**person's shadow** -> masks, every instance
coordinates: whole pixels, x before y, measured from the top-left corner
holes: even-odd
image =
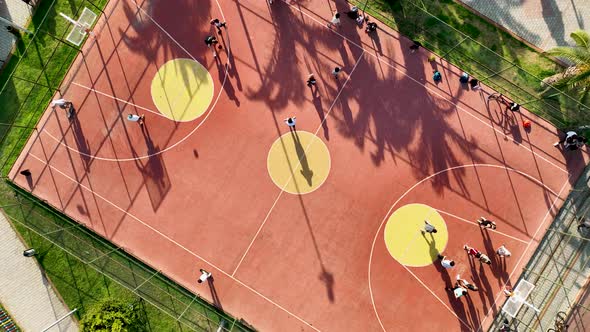
[[[292,131],[292,133],[294,140],[295,147],[297,154],[301,167],[300,171],[303,176],[306,180],[309,186],[312,186],[312,182],[313,172],[310,168],[309,165],[304,148],[303,147],[296,131]]]

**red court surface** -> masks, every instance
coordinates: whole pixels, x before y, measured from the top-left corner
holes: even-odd
[[[272,6],[261,0],[179,0],[153,1],[111,0],[94,32],[61,89],[65,98],[73,101],[78,114],[69,121],[62,109],[47,110],[11,174],[12,180],[194,292],[213,301],[209,286],[196,283],[200,267],[213,272],[216,295],[224,309],[262,331],[455,331],[485,329],[503,302],[502,287],[515,281],[589,158],[586,150],[565,153],[552,145],[558,138],[557,129],[523,109],[502,121],[503,108],[495,102],[486,103],[486,94],[459,85],[460,70],[441,60],[430,65],[427,50],[410,54],[410,41],[389,29],[380,30],[373,39],[343,15],[341,28],[331,29],[326,26],[333,10],[344,12],[350,7],[343,1],[295,1],[291,4],[276,0]],[[384,227],[392,212],[409,203],[423,203],[437,210],[445,220],[449,238],[444,252],[458,263],[451,271],[441,271],[438,263],[420,267],[403,266],[388,253],[384,240]],[[329,177],[316,191],[302,195],[287,193],[272,182],[266,166],[270,145],[289,130],[282,119],[296,115],[298,130],[315,134],[328,148],[331,160]],[[159,67],[174,58],[190,58],[206,66],[214,81],[214,95],[206,113],[194,121],[176,122],[161,116],[150,94],[150,84]],[[228,21],[217,60],[202,41],[215,31],[208,21],[216,16]],[[480,291],[457,300],[443,288],[453,282],[457,273],[479,285]],[[465,242],[488,253],[494,259],[491,267],[470,261],[462,248]],[[497,221],[497,231],[481,230],[474,221],[481,215]],[[314,96],[304,82],[309,72],[316,73],[318,92]],[[146,115],[145,128],[124,119],[129,112]],[[492,255],[504,243],[513,254],[504,262]],[[437,85],[432,82],[433,65],[442,73],[443,81]],[[334,66],[342,66],[344,73],[337,81],[329,74]],[[530,118],[533,130],[526,132],[519,124]],[[17,173],[30,168],[33,177],[27,179]]]

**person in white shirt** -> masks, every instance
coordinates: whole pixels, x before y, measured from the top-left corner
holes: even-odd
[[[422,235],[423,234],[428,233],[437,233],[437,229],[433,225],[428,222],[428,220],[424,220],[425,223],[424,227],[425,228],[421,230]]]
[[[441,261],[441,265],[446,269],[449,269],[455,266],[455,262],[452,260],[446,258],[448,257],[439,254],[438,257]]]
[[[131,114],[131,113],[127,115],[127,120],[133,122],[138,122],[140,126],[144,124],[145,115],[141,114],[143,115]]]
[[[198,280],[196,281],[199,283],[201,283],[205,281],[211,277],[212,275],[213,274],[203,269],[200,269],[201,274]]]
[[[500,257],[509,257],[511,256],[511,252],[503,245],[499,247],[496,252]]]

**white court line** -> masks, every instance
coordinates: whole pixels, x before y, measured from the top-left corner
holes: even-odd
[[[370,297],[374,312],[381,327],[384,332],[387,331],[382,322],[376,307],[371,280],[371,269],[375,245],[380,232],[392,211],[402,199],[418,186],[436,176],[446,172],[458,169],[472,167],[487,167],[503,169],[515,172],[535,181],[537,183],[553,193],[554,193],[549,187],[540,181],[524,172],[504,166],[489,164],[468,164],[466,165],[454,166],[430,175],[419,181],[411,187],[405,192],[393,203],[382,221],[375,234],[371,248],[368,265],[368,281]],[[569,180],[569,175],[568,178],[551,206],[543,220],[545,220],[547,216],[553,208],[565,186]],[[525,249],[525,253],[528,248],[542,225],[542,223]],[[457,315],[445,305],[446,308],[455,316]],[[444,302],[434,294],[433,294],[440,302],[444,304]],[[416,278],[419,282],[423,284],[420,279]]]
[[[146,111],[165,118],[170,119],[160,113],[144,107],[138,105],[117,97],[108,94],[95,89],[76,82],[72,82],[73,85],[83,88],[90,91],[101,95],[132,106]]]
[[[552,204],[545,215],[540,224],[528,243],[519,259],[515,265],[513,269],[508,278],[510,280],[527,252],[531,244],[534,242],[535,238],[553,209],[555,205],[560,198],[561,193],[568,183],[571,177],[572,176],[568,176],[568,178],[564,183],[557,196],[552,203]],[[489,316],[490,312],[497,304],[499,298],[504,295],[503,290],[496,295],[496,297],[494,300],[494,306],[491,306],[486,314],[478,331],[479,332],[483,326],[484,322],[486,321]],[[504,283],[504,287],[507,285]]]
[[[505,136],[503,132],[486,122],[443,95],[438,91],[430,87],[425,83],[423,83],[415,79],[406,72],[391,64],[371,52],[366,52],[374,57],[379,61],[390,67],[396,71],[402,73],[402,74],[431,92],[441,98],[453,105],[458,109],[471,116],[496,132]],[[522,144],[518,142],[512,141],[517,145],[532,153],[536,156],[541,159],[565,173],[570,174],[567,170],[556,164]],[[295,6],[283,0],[286,3],[294,9],[314,21],[324,26],[327,21],[323,22],[319,20]],[[340,33],[338,31],[327,28],[351,44],[356,46],[364,51],[366,51],[363,46],[356,43]],[[453,67],[457,68],[454,64]]]
[[[51,138],[66,148],[79,154],[93,159],[105,161],[113,161],[120,162],[133,161],[151,158],[152,157],[161,154],[174,148],[182,143],[195,133],[207,120],[214,110],[224,90],[225,84],[229,76],[229,64],[228,66],[229,59],[232,55],[231,50],[228,48],[228,61],[225,65],[225,73],[223,81],[221,84],[220,90],[213,104],[209,107],[208,111],[202,121],[196,126],[184,137],[175,143],[165,148],[154,153],[136,157],[126,158],[109,158],[92,155],[82,152],[64,143],[63,138],[62,140],[58,139],[46,130],[42,130],[42,132],[47,134]],[[148,17],[175,43],[186,52],[189,57],[198,62],[189,52],[185,49],[147,13],[133,0],[132,0],[141,11]],[[224,15],[220,5],[217,3],[223,18]]]
[[[480,227],[478,223],[458,216],[448,212],[439,209],[435,209],[440,213],[448,215],[466,223],[470,224],[474,226]],[[504,236],[518,241],[524,243],[529,243],[529,241],[520,239],[504,233],[496,230],[490,229],[488,227],[487,231],[500,234]]]
[[[285,184],[281,189],[281,190],[267,214],[262,223],[258,229],[240,260],[237,265],[232,274],[234,276],[253,244],[257,238],[263,227],[269,218],[277,203],[282,195],[286,191],[284,190],[294,177],[292,172]],[[316,136],[321,129],[339,98],[341,94],[364,55],[365,51],[363,51],[357,60],[354,66],[331,105],[323,119],[313,135]],[[314,141],[312,140],[307,146],[303,152],[307,152]],[[294,169],[300,166],[302,160],[298,158],[298,162]]]
[[[461,318],[439,297],[419,278],[406,266],[402,265],[406,271],[410,273],[427,291],[431,293],[431,295],[435,297],[443,306],[463,324],[468,328],[471,328],[468,323],[467,323]]]
[[[29,155],[36,159],[79,186],[109,204],[138,222],[162,237],[196,258],[207,264],[229,278],[265,300],[298,320],[314,330],[320,332],[321,331],[309,323],[272,300],[239,280],[207,260],[185,247],[181,244],[156,229],[112,202],[64,173],[30,152]]]

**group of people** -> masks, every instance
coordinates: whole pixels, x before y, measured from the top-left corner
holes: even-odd
[[[478,291],[479,288],[475,285],[457,275],[455,284],[451,286],[447,285],[445,289],[452,292],[457,299],[468,294],[468,291]],[[491,265],[492,261],[489,256],[477,249],[466,244],[463,247],[469,257],[473,257],[484,264]],[[451,269],[456,265],[455,261],[439,253],[438,255],[438,259],[441,265],[445,269]],[[496,223],[484,217],[480,217],[477,221],[480,227],[493,229],[496,230]],[[425,224],[421,230],[422,234],[428,233],[432,234],[437,232],[437,228],[427,220],[424,220]],[[511,256],[511,252],[503,245],[496,250],[495,254],[502,258]]]

